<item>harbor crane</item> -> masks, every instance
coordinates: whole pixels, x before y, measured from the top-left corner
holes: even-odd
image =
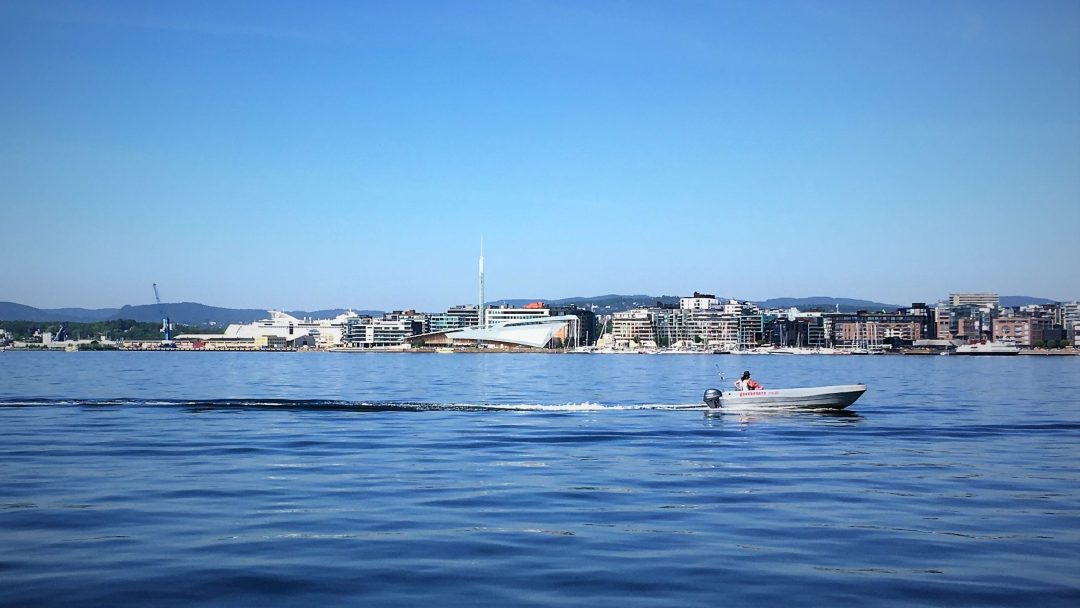
[[[175,346],[171,334],[172,326],[170,320],[166,314],[160,298],[158,288],[156,282],[153,285],[154,294],[159,313],[162,318],[162,330],[164,337],[160,346],[168,348]]]

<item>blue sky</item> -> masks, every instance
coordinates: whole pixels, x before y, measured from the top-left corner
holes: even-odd
[[[102,307],[151,302],[154,281],[165,299],[234,307],[438,309],[475,300],[478,241],[484,236],[489,298],[586,296],[610,293],[687,294],[695,290],[748,299],[826,294],[896,303],[936,300],[952,291],[991,291],[1066,299],[1080,298],[1080,3],[1060,2],[587,2],[6,2],[0,4],[0,186],[0,299],[42,307]]]

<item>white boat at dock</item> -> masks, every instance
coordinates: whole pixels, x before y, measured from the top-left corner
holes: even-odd
[[[955,355],[1007,356],[1016,355],[1021,351],[1015,343],[1006,341],[997,341],[988,343],[985,342],[958,346],[955,351]]]
[[[708,389],[705,393],[704,398],[706,405],[712,410],[730,408],[784,407],[841,410],[855,402],[868,389],[864,384],[815,387],[753,390],[748,391]]]

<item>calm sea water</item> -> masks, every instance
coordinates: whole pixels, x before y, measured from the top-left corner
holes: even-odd
[[[238,605],[513,606],[928,605],[1077,606],[1080,597],[1080,358],[656,356],[182,353],[1,353],[0,358],[0,605]],[[845,417],[806,412],[742,412],[712,418],[694,410],[704,389],[745,369],[768,387],[865,382],[870,388]]]

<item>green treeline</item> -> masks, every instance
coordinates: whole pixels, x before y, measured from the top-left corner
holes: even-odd
[[[68,337],[74,340],[89,339],[96,340],[103,336],[110,340],[151,340],[163,338],[160,323],[140,322],[124,319],[84,323],[64,323],[53,321],[46,322],[36,321],[0,321],[0,329],[5,330],[11,334],[14,341],[34,341],[35,334],[39,335],[43,332],[50,332],[55,336],[62,325],[66,325]],[[172,334],[176,335],[186,333],[223,333],[224,328],[180,325],[174,324]]]

